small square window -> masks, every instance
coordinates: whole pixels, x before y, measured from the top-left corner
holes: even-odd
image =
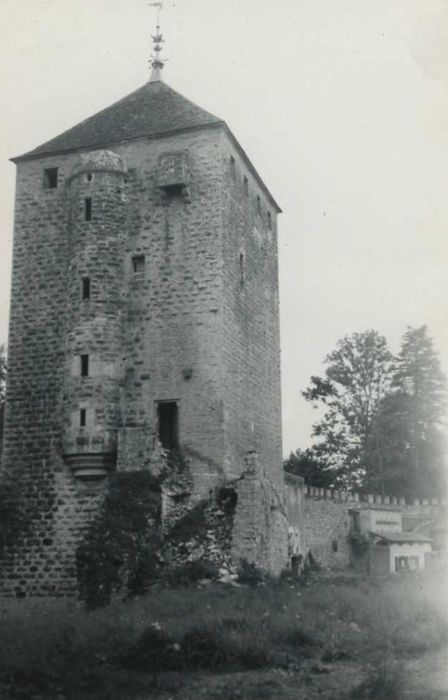
[[[44,169],[44,174],[43,183],[44,189],[54,189],[58,187],[58,170],[57,166],[52,168]]]
[[[91,221],[92,217],[92,199],[93,198],[89,197],[84,199],[84,217],[85,221]]]
[[[91,287],[90,278],[87,278],[87,277],[82,279],[82,299],[84,300],[88,300],[90,299]]]
[[[89,376],[89,355],[87,354],[82,354],[80,357],[80,363],[81,377],[85,377]]]
[[[132,257],[132,271],[136,277],[143,277],[145,269],[145,256],[141,254],[142,255],[136,255]]]

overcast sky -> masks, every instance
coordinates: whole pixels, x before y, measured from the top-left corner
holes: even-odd
[[[311,374],[322,372],[322,359],[343,335],[373,327],[386,336],[395,352],[406,326],[427,323],[448,372],[448,0],[182,0],[167,2],[161,17],[168,61],[164,74],[166,83],[228,123],[283,209],[279,224],[282,348],[284,451],[309,444],[313,413],[300,396]],[[147,65],[155,14],[145,0],[0,0],[0,124],[0,343],[7,340],[15,167],[7,159],[33,148],[139,87],[148,77]]]

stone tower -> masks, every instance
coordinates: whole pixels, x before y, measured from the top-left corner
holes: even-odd
[[[206,496],[215,486],[240,478],[246,453],[258,452],[260,469],[275,488],[282,489],[280,370],[277,258],[277,204],[227,125],[165,85],[159,65],[154,67],[152,79],[127,97],[25,155],[15,158],[17,173],[7,395],[2,473],[15,478],[32,519],[31,535],[19,545],[20,567],[14,561],[2,567],[2,590],[13,595],[68,593],[73,590],[73,542],[89,513],[94,512],[101,486],[113,471],[148,469],[154,450],[179,448],[189,462],[197,497]]]

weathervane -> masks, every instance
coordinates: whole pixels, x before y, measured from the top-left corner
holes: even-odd
[[[157,7],[156,34],[151,36],[154,44],[153,49],[154,53],[151,57],[150,64],[152,70],[150,78],[150,82],[159,81],[161,80],[161,70],[163,69],[165,61],[161,56],[164,41],[162,33],[160,31],[160,12],[163,7],[163,2],[154,2],[149,4],[150,7]]]

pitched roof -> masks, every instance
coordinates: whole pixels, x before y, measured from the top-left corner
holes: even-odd
[[[152,137],[161,134],[215,124],[224,124],[221,120],[194,104],[161,81],[147,83],[122,99],[33,150],[13,159],[15,161],[74,150],[97,148],[123,141],[146,137]]]
[[[155,80],[149,82],[112,105],[85,120],[40,146],[22,155],[12,158],[13,162],[60,154],[72,151],[98,149],[122,142],[146,137],[151,138],[188,130],[213,126],[222,126],[263,190],[265,191],[278,213],[282,211],[245,152],[225,122],[193,103],[160,80]]]

